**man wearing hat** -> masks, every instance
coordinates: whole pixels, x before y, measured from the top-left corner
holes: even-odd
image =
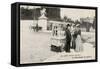
[[[65,41],[66,39],[65,47],[64,48],[66,52],[70,52],[70,47],[71,37],[70,28],[71,30],[71,25],[69,24],[67,24],[65,31],[66,38]]]
[[[76,45],[75,41],[77,36],[77,34],[76,25],[74,23],[72,33],[71,32],[72,37],[72,41],[71,39],[72,42],[72,44],[71,48],[74,49],[75,49]]]

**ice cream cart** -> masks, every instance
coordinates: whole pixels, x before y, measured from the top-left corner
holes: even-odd
[[[52,30],[51,43],[51,50],[57,52],[62,52],[64,50],[65,42],[65,25],[66,27],[65,23],[63,23],[65,24],[61,23],[55,22],[57,23],[53,23],[52,26]]]

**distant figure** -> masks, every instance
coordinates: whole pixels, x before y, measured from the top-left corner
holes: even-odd
[[[77,37],[75,41],[76,42],[76,46],[75,50],[76,52],[80,52],[83,51],[82,41],[81,38],[81,34],[80,25],[77,25]]]
[[[71,39],[71,35],[70,31],[71,27],[68,23],[66,30],[65,31],[66,40],[65,38],[66,41],[65,46],[64,48],[66,52],[70,52],[70,45]]]
[[[38,24],[37,23],[35,28],[37,33],[38,31]]]

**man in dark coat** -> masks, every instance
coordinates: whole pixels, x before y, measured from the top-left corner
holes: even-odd
[[[72,48],[75,49],[76,47],[76,42],[75,41],[77,37],[77,33],[76,26],[75,24],[72,36],[73,40],[72,38]]]
[[[71,27],[68,23],[66,30],[65,31],[66,38],[65,49],[66,52],[70,52],[70,45],[71,39],[71,35],[70,31]]]

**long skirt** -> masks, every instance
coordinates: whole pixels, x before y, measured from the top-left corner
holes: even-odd
[[[82,52],[83,50],[82,42],[81,37],[80,35],[77,35],[77,37],[75,41],[76,42],[76,46],[75,51],[78,52]]]

